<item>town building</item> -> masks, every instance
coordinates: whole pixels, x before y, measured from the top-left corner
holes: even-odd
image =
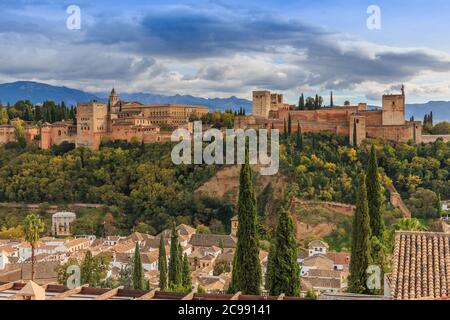
[[[302,286],[310,287],[313,290],[319,294],[337,292],[343,292],[347,287],[347,281],[350,258],[350,253],[344,252],[330,252],[328,244],[320,240],[313,240],[308,245],[308,253],[304,252],[300,253],[297,261],[299,262],[302,282]]]
[[[63,212],[58,212],[52,215],[52,226],[53,234],[59,236],[68,236],[71,234],[70,229],[70,225],[76,218],[76,214],[72,212],[71,212],[61,211]]]

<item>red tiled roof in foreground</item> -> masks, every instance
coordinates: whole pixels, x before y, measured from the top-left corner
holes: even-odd
[[[450,249],[449,242],[450,234],[443,233],[423,232],[396,232],[395,237],[394,258],[392,268],[391,289],[391,293],[394,299],[408,299],[441,298],[450,297]]]

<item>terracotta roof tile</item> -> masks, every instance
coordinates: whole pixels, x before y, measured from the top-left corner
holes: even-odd
[[[394,247],[394,258],[392,268],[391,291],[392,296],[396,299],[412,299],[449,297],[450,287],[450,259],[449,234],[442,233],[422,232],[396,232]]]

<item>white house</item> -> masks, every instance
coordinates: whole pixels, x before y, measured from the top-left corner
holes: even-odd
[[[7,254],[4,252],[0,252],[0,270],[1,270],[5,269],[6,265],[10,262],[9,261]]]
[[[308,244],[308,248],[309,250],[308,252],[310,257],[314,255],[319,254],[326,255],[329,248],[328,244],[320,240],[314,240]]]

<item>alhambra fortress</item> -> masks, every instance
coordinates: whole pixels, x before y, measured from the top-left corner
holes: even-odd
[[[264,91],[253,91],[253,112],[251,116],[240,116],[235,119],[236,127],[241,128],[263,128],[268,129],[275,128],[283,131],[290,115],[294,130],[299,122],[302,132],[314,132],[327,131],[348,136],[351,144],[359,144],[367,137],[406,142],[411,140],[417,143],[422,142],[422,125],[420,121],[405,121],[405,93],[403,85],[400,94],[382,96],[382,110],[369,110],[366,103],[360,103],[354,106],[325,107],[315,110],[292,110],[291,106],[283,102],[283,95]]]
[[[200,117],[209,112],[208,107],[180,104],[145,104],[138,102],[128,102],[120,100],[118,94],[112,89],[108,102],[83,102],[76,105],[76,123],[62,121],[50,124],[46,123],[40,126],[27,124],[25,130],[27,142],[43,149],[65,142],[73,143],[78,147],[84,146],[94,150],[99,148],[102,141],[121,141],[147,143],[170,141],[171,130],[163,130],[183,127],[193,129],[189,121],[192,114]],[[396,141],[412,141],[419,143],[423,141],[421,121],[405,121],[405,93],[403,85],[400,94],[382,95],[382,109],[369,110],[366,103],[350,106],[325,107],[315,110],[299,110],[283,101],[283,95],[266,91],[253,91],[252,116],[239,115],[235,117],[235,129],[270,129],[275,128],[283,131],[287,120],[290,116],[295,131],[298,122],[303,132],[314,132],[327,131],[342,135],[348,136],[351,144],[360,144],[366,137],[379,138]],[[0,130],[0,143],[15,141],[15,134],[13,125],[1,125]]]

